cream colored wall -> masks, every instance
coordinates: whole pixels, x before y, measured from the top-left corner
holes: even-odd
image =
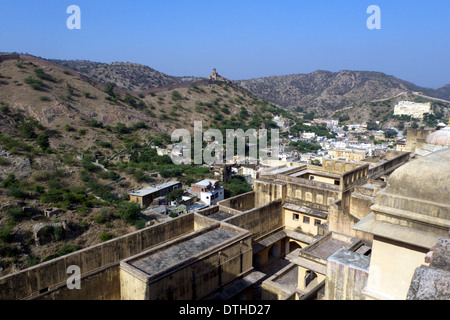
[[[314,226],[314,220],[316,219],[321,221],[321,223],[326,223],[326,219],[323,219],[311,216],[305,215],[304,214],[293,211],[287,209],[283,209],[284,213],[285,227],[294,230],[300,227],[302,231],[303,232],[308,234],[315,235],[314,236],[318,234],[318,226]],[[309,224],[307,224],[303,222],[303,217],[306,216],[310,218]],[[299,215],[299,219],[298,221],[294,220],[294,214],[298,214]]]
[[[412,277],[416,268],[423,264],[426,253],[421,249],[417,248],[416,250],[410,246],[399,246],[399,243],[394,243],[384,239],[375,238],[373,242],[368,282],[364,292],[367,299],[386,299],[405,300],[408,292]]]
[[[314,181],[324,182],[325,183],[334,184],[335,180],[337,180],[337,179],[325,177],[317,175],[311,174],[311,176],[314,176]]]
[[[298,267],[298,271],[297,286],[298,290],[305,292],[313,288],[321,282],[326,279],[326,275],[316,272],[315,273],[317,276],[314,280],[310,282],[306,288],[305,289],[304,283],[305,285],[305,277],[307,270],[311,270],[299,265]]]
[[[121,300],[147,300],[146,291],[147,286],[145,282],[132,275],[126,271],[121,268],[120,271],[120,280]]]

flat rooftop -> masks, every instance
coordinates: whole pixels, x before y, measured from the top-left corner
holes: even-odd
[[[151,186],[135,191],[133,190],[130,194],[130,195],[139,196],[145,196],[153,193],[160,190],[173,186],[180,184],[180,182],[176,181],[171,181],[152,187]]]
[[[239,232],[226,228],[215,228],[214,230],[208,231],[188,240],[180,242],[161,250],[157,251],[139,259],[129,262],[130,265],[141,270],[149,275],[155,274],[178,264],[183,261],[196,255],[237,235]]]
[[[309,170],[305,170],[291,174],[288,176],[295,177],[299,177],[306,174],[311,174],[315,175],[320,176],[337,179],[340,179],[340,175],[326,172],[320,171],[311,170],[307,169]]]
[[[217,180],[209,179],[206,179],[199,181],[193,184],[195,185],[204,186],[208,186],[209,184],[213,185],[219,181]]]
[[[214,219],[220,221],[227,219],[233,216],[232,214],[227,213],[220,211],[207,216],[209,217],[208,218]]]
[[[320,258],[326,261],[329,257],[342,248],[349,249],[362,240],[352,237],[346,235],[333,232],[330,232],[319,240],[310,245],[306,247],[301,251],[300,250],[300,255],[310,255],[315,257]]]
[[[321,211],[303,207],[298,206],[298,205],[287,203],[286,202],[283,206],[283,208],[293,211],[312,216],[320,218],[325,219],[328,217],[328,213],[326,212]]]

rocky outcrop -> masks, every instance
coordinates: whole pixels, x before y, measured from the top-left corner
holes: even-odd
[[[431,256],[430,266],[422,266],[417,268],[413,276],[407,298],[407,300],[450,300],[450,238],[448,236],[444,238],[440,238],[436,245],[429,254],[427,260]]]

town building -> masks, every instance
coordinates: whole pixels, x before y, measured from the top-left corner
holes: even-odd
[[[417,103],[409,101],[400,101],[394,108],[394,115],[398,116],[405,115],[413,117],[411,118],[423,119],[423,115],[426,113],[432,113],[431,107],[431,103]]]
[[[150,186],[136,191],[132,190],[129,194],[131,202],[139,203],[142,207],[147,207],[152,204],[154,200],[160,197],[164,196],[177,189],[182,187],[181,183],[177,181],[171,181],[166,183],[165,183],[152,187]]]
[[[224,200],[225,193],[224,189],[220,184],[218,180],[209,179],[205,179],[192,184],[191,185],[190,193],[197,196],[200,200],[202,202],[208,205],[208,206],[215,205],[220,201]]]
[[[438,296],[448,300],[448,248],[445,252],[450,224],[450,204],[447,194],[450,175],[450,149],[444,149],[410,162],[410,153],[387,152],[359,162],[352,162],[323,159],[322,167],[299,163],[285,164],[280,162],[266,163],[258,174],[253,191],[224,200],[196,212],[182,214],[178,217],[35,266],[0,279],[0,299],[32,299],[41,300],[78,299],[193,300],[203,299],[228,300],[234,299],[323,300],[402,299]],[[81,270],[81,290],[70,290],[67,286],[67,265],[78,265]],[[423,293],[422,283],[438,284],[432,293]],[[430,251],[435,251],[428,265]]]

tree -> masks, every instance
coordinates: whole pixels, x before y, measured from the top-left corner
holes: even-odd
[[[338,120],[340,121],[338,122],[344,122],[350,120],[350,118],[348,114],[346,114],[341,116],[340,116]]]
[[[134,108],[136,108],[137,104],[137,103],[134,97],[128,93],[126,93],[125,96],[125,101],[126,103]]]
[[[21,132],[22,136],[25,138],[29,138],[31,139],[36,137],[36,134],[34,130],[35,125],[31,122],[22,122],[18,127]]]
[[[378,126],[376,122],[372,121],[368,121],[370,122],[367,122],[367,130],[378,130]]]
[[[306,113],[303,118],[306,120],[314,120],[315,115],[313,111]]]
[[[120,205],[118,211],[119,215],[123,221],[124,220],[127,223],[132,223],[139,219],[140,214],[141,212],[141,208],[139,204],[134,202],[128,202]]]
[[[244,176],[236,175],[238,176],[235,176],[225,184],[225,191],[227,196],[229,197],[238,195],[252,191],[252,187],[247,181]]]
[[[111,83],[107,83],[106,85],[106,89],[105,91],[109,96],[114,97],[115,97],[114,89],[115,85],[116,84]]]
[[[166,198],[169,201],[180,201],[183,195],[184,191],[184,190],[180,188],[178,189],[177,189],[168,194]]]
[[[43,134],[37,137],[36,142],[40,148],[44,151],[48,150],[50,147],[49,137],[47,135]]]
[[[387,129],[384,131],[384,135],[386,137],[384,138],[391,139],[397,136],[397,131],[394,129]]]

